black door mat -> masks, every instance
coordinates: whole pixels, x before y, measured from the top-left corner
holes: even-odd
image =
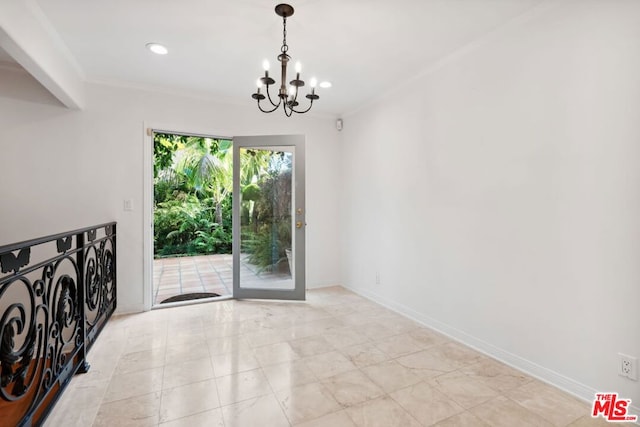
[[[166,303],[170,303],[186,301],[197,299],[219,297],[220,295],[216,293],[205,292],[203,293],[187,293],[173,296],[162,301],[161,300],[161,304]]]

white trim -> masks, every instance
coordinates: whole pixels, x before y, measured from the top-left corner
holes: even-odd
[[[144,311],[149,311],[152,307],[153,257],[152,232],[153,222],[153,172],[152,168],[153,156],[153,132],[147,132],[148,126],[146,122],[143,122],[143,180],[143,204],[142,208],[143,222],[143,303]]]
[[[170,126],[144,121],[142,130],[143,138],[143,204],[142,208],[143,222],[143,307],[144,311],[150,311],[153,307],[153,248],[152,239],[153,217],[153,135],[157,132],[225,139],[233,140],[233,137],[220,136],[213,132],[209,132],[205,130],[188,131],[178,130],[180,126]]]
[[[601,392],[556,372],[513,354],[444,323],[423,314],[404,305],[373,292],[344,285],[344,287],[374,302],[392,310],[425,326],[441,333],[461,343],[525,373],[562,390],[584,401],[591,403],[597,392]],[[630,414],[640,415],[640,407],[633,405],[630,409]]]
[[[307,280],[306,287],[307,290],[315,289],[319,289],[338,286],[343,286],[334,282],[322,282],[310,284]],[[307,254],[308,252],[308,242],[305,249]]]
[[[19,64],[26,70],[47,90],[69,109],[82,109],[85,103],[85,90],[83,76],[77,63],[70,55],[68,50],[46,18],[35,1],[31,0],[27,2],[21,1],[0,2],[0,46]]]
[[[32,13],[34,17],[46,32],[49,38],[55,47],[58,53],[62,54],[64,58],[71,66],[82,80],[85,81],[86,77],[84,70],[71,51],[56,28],[51,22],[40,6],[37,1],[29,0],[25,2]]]
[[[141,313],[141,309],[140,305],[134,305],[122,306],[118,305],[114,314],[114,316],[118,316]]]

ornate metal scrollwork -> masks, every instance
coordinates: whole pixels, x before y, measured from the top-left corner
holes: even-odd
[[[11,400],[23,396],[31,384],[28,373],[33,357],[37,337],[33,332],[35,321],[32,310],[27,311],[24,304],[15,302],[9,305],[5,310],[0,322],[0,396],[6,400]],[[29,283],[24,281],[15,281],[16,286],[27,285],[23,288],[29,290]],[[29,305],[33,304],[33,294],[29,292]],[[6,289],[2,289],[1,298]],[[22,344],[18,343],[22,337]]]
[[[3,273],[13,273],[0,278],[0,412],[2,425],[41,425],[56,399],[55,395],[63,391],[73,373],[87,371],[86,354],[91,344],[115,309],[116,304],[115,273],[115,223],[77,231],[64,237],[43,238],[24,243],[24,247],[8,246],[0,248],[0,259]],[[30,261],[31,246],[52,244],[51,253],[58,253],[49,259]],[[105,228],[105,237],[97,238],[97,230]],[[85,245],[84,234],[90,239]]]
[[[93,329],[101,325],[105,317],[109,315],[115,308],[115,270],[114,243],[112,231],[107,230],[107,236],[100,241],[94,242],[86,246],[85,257],[85,278],[84,276],[85,287],[86,321],[90,344],[93,340]]]

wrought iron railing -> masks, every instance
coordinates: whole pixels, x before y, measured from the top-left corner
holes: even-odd
[[[74,374],[88,371],[87,353],[116,307],[116,223],[114,222],[0,247],[0,425],[27,427],[41,425]]]

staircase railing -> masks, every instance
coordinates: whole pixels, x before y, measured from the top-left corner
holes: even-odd
[[[41,425],[74,374],[88,371],[87,353],[116,307],[116,223],[112,222],[0,247],[0,424],[24,427]]]

